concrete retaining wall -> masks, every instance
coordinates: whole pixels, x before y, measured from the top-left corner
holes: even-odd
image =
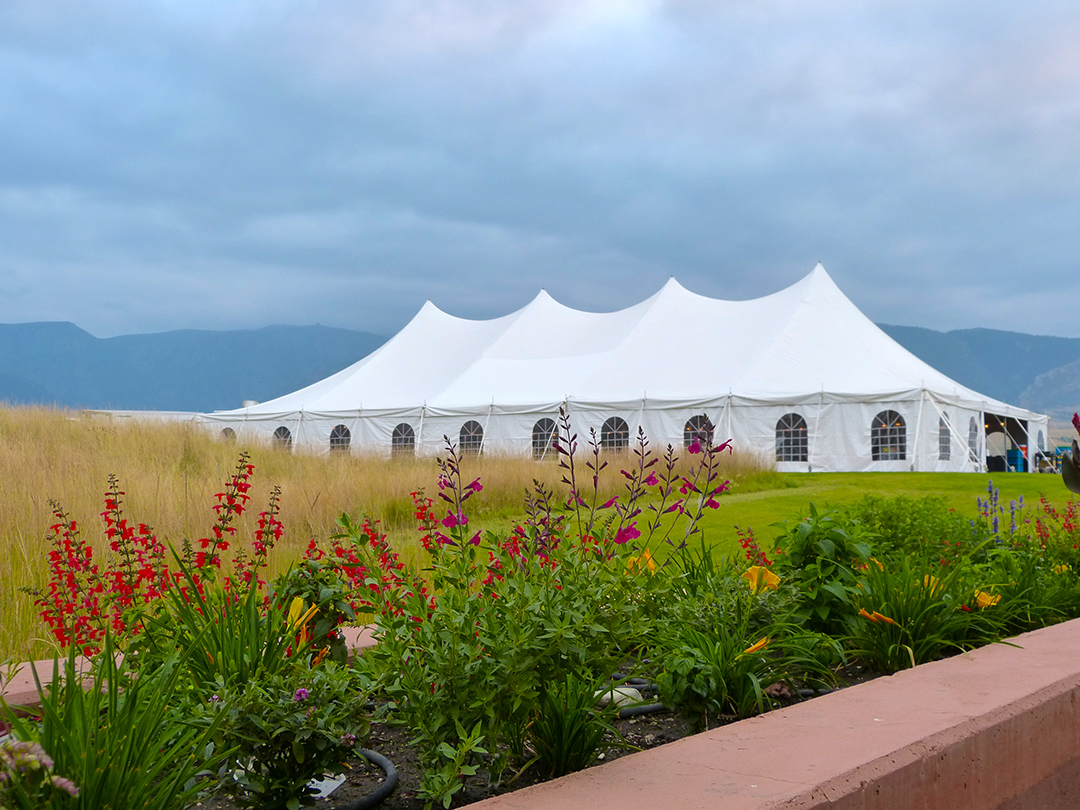
[[[784,808],[847,810],[968,810],[1053,810],[1078,807],[1080,763],[1080,619],[1020,636],[1011,642],[1017,646],[995,645],[880,679],[565,777],[473,805],[478,810],[653,810],[657,808],[745,810]]]

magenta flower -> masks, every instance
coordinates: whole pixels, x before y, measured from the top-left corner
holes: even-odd
[[[618,500],[618,496],[612,498],[600,506],[601,509],[608,509],[612,507]]]
[[[708,508],[715,509],[719,508],[720,504],[714,498],[710,497],[705,503],[704,506]]]
[[[636,529],[635,524],[630,524],[620,528],[617,532],[615,538],[615,544],[624,544],[629,541],[640,537],[641,535],[640,531]]]
[[[644,479],[643,484],[651,487],[656,486],[660,483],[655,473],[650,472],[650,474]]]
[[[457,526],[464,526],[468,524],[468,519],[466,515],[462,513],[456,515],[452,512],[448,512],[447,517],[442,520],[441,523],[444,527],[452,529]]]
[[[294,701],[300,702],[306,700],[309,696],[309,691],[305,688],[301,687],[296,690],[294,694]]]
[[[475,546],[479,546],[480,542],[480,533],[478,530],[475,535],[468,541],[469,544]]]
[[[702,452],[701,445],[699,440],[695,438],[692,442],[687,448],[687,452],[692,455],[696,454],[700,454]]]
[[[483,490],[483,487],[480,483],[480,479],[478,478],[473,481],[464,488],[470,490],[475,493],[477,493]]]

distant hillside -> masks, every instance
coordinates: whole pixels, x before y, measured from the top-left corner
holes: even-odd
[[[99,408],[204,411],[238,408],[245,399],[265,401],[304,387],[358,361],[386,341],[383,337],[364,332],[318,326],[272,326],[261,329],[214,332],[190,330],[99,339],[70,323],[0,324],[0,400],[18,404],[54,404],[75,408]],[[1066,424],[1073,411],[1080,410],[1080,339],[1040,336],[986,329],[941,332],[922,328],[881,324],[883,330],[911,352],[960,383],[994,398],[1048,414]]]
[[[922,328],[879,324],[880,328],[918,357],[964,385],[996,399],[1051,415],[1055,420],[1067,422],[1072,413],[1080,409],[1080,338],[1063,338],[985,329],[976,329],[941,332]]]
[[[384,337],[364,332],[318,326],[272,326],[257,330],[215,331],[189,330],[98,339],[71,323],[0,324],[0,400],[16,404],[53,404],[73,408],[205,411],[240,407],[244,399],[264,401],[304,387],[356,362],[385,342]]]

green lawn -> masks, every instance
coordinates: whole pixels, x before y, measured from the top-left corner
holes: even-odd
[[[702,524],[707,541],[723,550],[737,549],[734,526],[752,527],[764,547],[769,547],[780,531],[771,524],[796,521],[808,512],[808,504],[813,503],[818,509],[854,503],[867,494],[919,496],[942,495],[961,514],[976,517],[976,497],[986,497],[988,482],[992,480],[999,489],[1001,502],[1008,508],[1008,502],[1022,495],[1030,510],[1037,508],[1040,494],[1056,505],[1064,504],[1070,496],[1058,475],[1011,473],[982,474],[968,473],[789,473],[781,476],[785,488],[739,494],[737,486],[721,499],[721,508],[709,512]]]
[[[737,552],[739,548],[734,527],[752,528],[763,548],[770,549],[781,530],[772,524],[797,521],[807,514],[811,502],[821,511],[832,506],[852,504],[867,494],[887,496],[903,495],[916,498],[937,494],[961,514],[973,518],[977,516],[976,497],[987,498],[987,484],[992,480],[999,489],[1001,502],[1007,510],[1009,501],[1023,495],[1029,516],[1038,509],[1041,494],[1056,506],[1062,506],[1070,497],[1059,475],[1008,473],[993,474],[912,472],[885,473],[865,472],[861,473],[773,473],[752,479],[746,488],[754,491],[740,492],[738,485],[720,498],[720,508],[706,511],[702,524],[706,541],[721,553]],[[476,526],[503,534],[525,517],[518,511],[499,510],[478,516]],[[645,512],[637,521],[641,529],[651,513]],[[663,557],[665,548],[656,549]]]

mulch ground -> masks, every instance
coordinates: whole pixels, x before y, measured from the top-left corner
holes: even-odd
[[[365,747],[382,755],[391,761],[399,771],[399,783],[394,793],[377,806],[382,810],[422,810],[424,803],[416,794],[421,777],[415,752],[409,744],[410,734],[407,729],[373,722]],[[632,753],[666,744],[690,735],[690,725],[681,715],[667,711],[617,721],[615,725],[627,746],[612,737],[594,767]],[[328,798],[318,800],[316,806],[325,810],[349,806],[377,789],[384,779],[381,770],[361,759],[350,761],[344,782]],[[514,778],[495,786],[491,785],[483,772],[465,780],[463,790],[456,795],[453,806],[458,807],[545,781],[544,775],[534,766]],[[860,667],[853,667],[843,673],[843,684],[851,685],[880,677],[880,673],[869,672]],[[220,797],[202,803],[203,810],[236,810],[237,804]],[[794,698],[787,698],[784,703],[796,702]]]

